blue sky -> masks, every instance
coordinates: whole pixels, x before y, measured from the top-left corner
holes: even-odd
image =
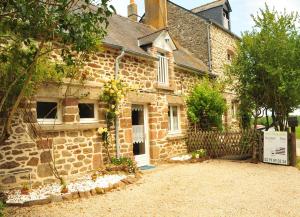
[[[230,2],[233,12],[231,13],[232,31],[238,35],[242,32],[247,30],[251,30],[253,23],[251,18],[251,14],[256,14],[259,8],[264,8],[265,1],[271,8],[275,7],[276,10],[281,11],[287,10],[287,12],[296,11],[300,14],[300,0],[230,0]],[[191,9],[203,4],[213,1],[214,0],[173,0],[173,2],[188,9]],[[127,5],[129,4],[130,0],[112,0],[111,2],[116,9],[118,14],[125,16],[127,16]],[[144,12],[144,0],[135,0],[138,5],[139,15],[142,15]]]

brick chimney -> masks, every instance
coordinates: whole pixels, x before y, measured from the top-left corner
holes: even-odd
[[[130,0],[130,4],[128,6],[128,18],[134,21],[137,21],[138,19],[138,12],[137,5],[134,0]]]
[[[167,27],[167,0],[145,0],[145,16],[144,23],[153,27],[157,29],[161,29]]]

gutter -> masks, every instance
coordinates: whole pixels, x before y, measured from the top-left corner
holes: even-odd
[[[200,74],[205,76],[206,75],[213,77],[213,78],[218,77],[218,75],[212,72],[207,72],[191,67],[181,64],[179,64],[175,63],[175,65],[176,67],[184,70],[188,70],[192,72]]]
[[[212,57],[211,52],[211,38],[210,29],[212,22],[210,22],[212,21],[208,22],[207,27],[207,32],[208,48],[208,62],[209,72],[212,72],[212,66],[211,55]]]
[[[138,51],[134,51],[132,50],[126,49],[122,46],[109,43],[103,42],[103,44],[111,48],[122,50],[126,52],[127,54],[131,54],[139,57],[142,57],[155,60],[158,60],[158,58],[145,53],[145,54],[137,52]]]
[[[116,153],[118,160],[120,157],[120,151],[119,134],[119,118],[120,117],[116,116],[115,123],[115,133],[116,149]],[[125,53],[125,51],[123,48],[122,51],[120,55],[116,58],[115,63],[115,80],[119,79],[118,78],[119,72],[119,64],[120,60],[124,57]],[[118,106],[117,109],[118,111]]]

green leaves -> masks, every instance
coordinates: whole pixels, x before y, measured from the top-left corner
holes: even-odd
[[[235,86],[236,91],[239,93],[241,100],[247,99],[252,102],[243,102],[242,104],[249,108],[248,111],[258,111],[263,109],[267,109],[273,111],[278,120],[273,122],[283,126],[287,116],[291,112],[300,105],[300,63],[299,58],[300,52],[299,45],[300,41],[299,32],[295,25],[299,20],[298,15],[294,13],[288,14],[285,11],[282,15],[276,11],[271,11],[266,4],[266,8],[262,10],[253,18],[255,25],[252,31],[244,33],[241,41],[238,45],[237,55],[229,69],[229,74],[233,76],[238,82]]]
[[[195,86],[190,94],[187,99],[188,111],[187,109],[188,116],[191,122],[194,123],[204,122],[204,120],[208,121],[208,127],[215,127],[222,128],[222,116],[226,109],[226,103],[221,93],[221,89],[220,85],[211,81],[204,79],[203,81]]]
[[[30,98],[40,85],[48,81],[59,81],[64,77],[72,77],[77,79],[80,72],[78,69],[91,53],[98,51],[101,42],[106,34],[106,29],[108,25],[108,18],[112,15],[114,11],[109,5],[109,0],[104,0],[98,1],[98,7],[92,5],[92,1],[64,0],[53,0],[49,1],[35,0],[2,0],[0,3],[0,97],[0,112],[4,112],[8,120],[6,125],[8,133],[12,118],[21,100],[25,97]]]

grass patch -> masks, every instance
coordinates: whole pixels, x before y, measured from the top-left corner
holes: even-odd
[[[297,127],[296,130],[296,138],[299,139],[300,139],[300,127]],[[299,121],[299,123],[300,123],[300,122]]]
[[[297,157],[296,166],[300,171],[300,157]]]

